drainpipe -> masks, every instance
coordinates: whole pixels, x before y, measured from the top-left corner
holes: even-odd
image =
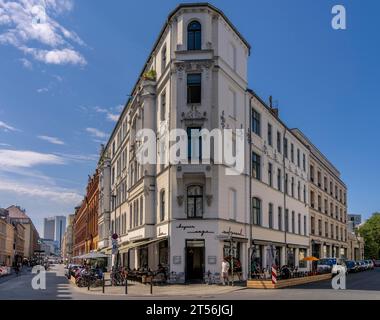
[[[251,280],[252,278],[252,263],[251,261],[252,249],[253,234],[252,227],[253,229],[252,221],[253,223],[252,214],[252,167],[251,160],[252,146],[253,142],[252,141],[252,96],[249,100],[249,130],[248,134],[249,150],[248,158],[249,158],[249,197],[249,235],[248,258],[248,279]]]
[[[285,265],[287,265],[288,255],[287,233],[287,229],[289,226],[289,211],[286,219],[287,210],[286,207],[287,200],[286,202],[286,194],[288,187],[288,182],[286,179],[286,170],[285,159],[286,161],[285,152],[285,146],[283,142],[285,141],[285,137],[287,130],[285,126],[284,130],[283,141],[279,142],[283,144],[282,152],[283,154],[283,174],[284,180],[283,178],[284,183],[284,187],[283,192],[284,197],[283,201],[284,205],[284,215],[285,221],[284,225],[285,245],[285,256],[286,262],[285,260]]]

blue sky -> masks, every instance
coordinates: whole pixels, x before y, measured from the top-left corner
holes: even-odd
[[[96,167],[100,143],[106,140],[125,101],[168,14],[179,2],[175,1],[67,0],[45,0],[48,15],[42,16],[38,9],[43,0],[0,0],[0,207],[18,204],[25,208],[41,232],[43,217],[70,213],[83,196],[88,177]],[[281,118],[291,127],[299,127],[339,169],[348,187],[349,212],[361,213],[367,218],[372,212],[380,211],[378,182],[380,174],[377,169],[380,153],[377,146],[380,136],[378,129],[380,82],[380,46],[378,32],[380,28],[380,1],[266,0],[236,1],[212,1],[214,5],[223,10],[253,47],[249,63],[249,86],[266,100],[270,94],[278,101]],[[337,4],[343,4],[347,11],[347,29],[338,31],[331,28],[331,8]],[[36,16],[45,20],[44,29],[34,29],[31,23]]]

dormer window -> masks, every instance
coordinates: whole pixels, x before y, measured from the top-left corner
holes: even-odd
[[[188,25],[188,40],[187,38],[188,46],[188,50],[201,50],[201,24],[195,20]]]

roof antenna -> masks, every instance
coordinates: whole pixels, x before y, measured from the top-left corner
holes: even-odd
[[[271,110],[273,107],[273,98],[271,94],[269,97],[269,103]]]

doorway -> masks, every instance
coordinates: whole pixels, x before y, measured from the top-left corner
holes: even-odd
[[[205,254],[205,240],[186,240],[186,281],[192,282],[203,281],[204,268]]]

